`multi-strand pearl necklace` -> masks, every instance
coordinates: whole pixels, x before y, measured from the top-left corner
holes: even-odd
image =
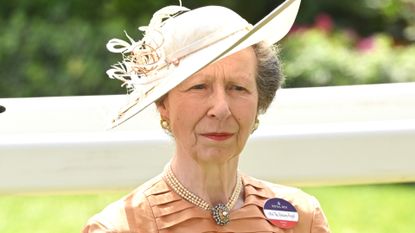
[[[165,178],[169,186],[180,196],[184,199],[197,206],[207,211],[211,211],[212,216],[215,221],[218,225],[224,225],[228,223],[230,219],[229,220],[230,211],[236,203],[241,192],[242,186],[242,179],[238,173],[236,186],[229,200],[226,204],[219,204],[213,207],[211,206],[204,200],[184,187],[177,179],[170,168],[168,168],[165,174]]]

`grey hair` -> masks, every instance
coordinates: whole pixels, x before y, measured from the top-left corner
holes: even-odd
[[[265,42],[261,42],[254,45],[253,46],[257,59],[257,68],[256,81],[258,93],[258,113],[261,114],[265,113],[268,108],[273,100],[275,96],[276,92],[280,87],[284,80],[284,76],[282,72],[281,63],[278,56],[278,48],[275,46],[271,46]]]

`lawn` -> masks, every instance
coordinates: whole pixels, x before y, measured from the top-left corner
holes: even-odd
[[[347,186],[333,187],[303,188],[307,192],[316,196],[320,201],[329,220],[333,233],[411,233],[415,232],[415,215],[414,211],[415,203],[415,185],[373,185],[371,186]],[[88,194],[22,195],[0,195],[0,233],[56,233],[68,233],[79,232],[87,219],[106,205],[127,193],[118,190],[117,192],[108,192]]]
[[[337,187],[315,188],[304,189],[308,192],[318,197],[328,218],[333,233],[411,233],[415,233],[415,184],[409,185],[384,185],[362,186]]]

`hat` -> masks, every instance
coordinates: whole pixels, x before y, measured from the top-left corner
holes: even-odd
[[[116,127],[132,117],[154,102],[190,76],[212,63],[254,44],[264,41],[271,45],[277,42],[287,34],[294,22],[300,5],[300,0],[286,0],[254,26],[253,26],[240,16],[228,8],[217,6],[208,6],[190,10],[181,6],[168,6],[161,9],[154,14],[148,26],[138,28],[145,33],[141,40],[136,41],[126,34],[129,42],[118,39],[111,39],[107,44],[107,49],[112,52],[121,54],[123,60],[113,66],[106,72],[111,79],[117,79],[123,82],[122,86],[126,86],[128,94],[127,104],[121,108],[112,122],[112,127]]]

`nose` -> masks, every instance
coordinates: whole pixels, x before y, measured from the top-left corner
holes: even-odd
[[[209,103],[210,107],[207,113],[208,116],[212,118],[216,118],[220,120],[225,119],[229,116],[231,115],[230,107],[229,105],[229,101],[227,97],[226,92],[225,90],[216,90],[212,92],[212,94],[209,99]]]

